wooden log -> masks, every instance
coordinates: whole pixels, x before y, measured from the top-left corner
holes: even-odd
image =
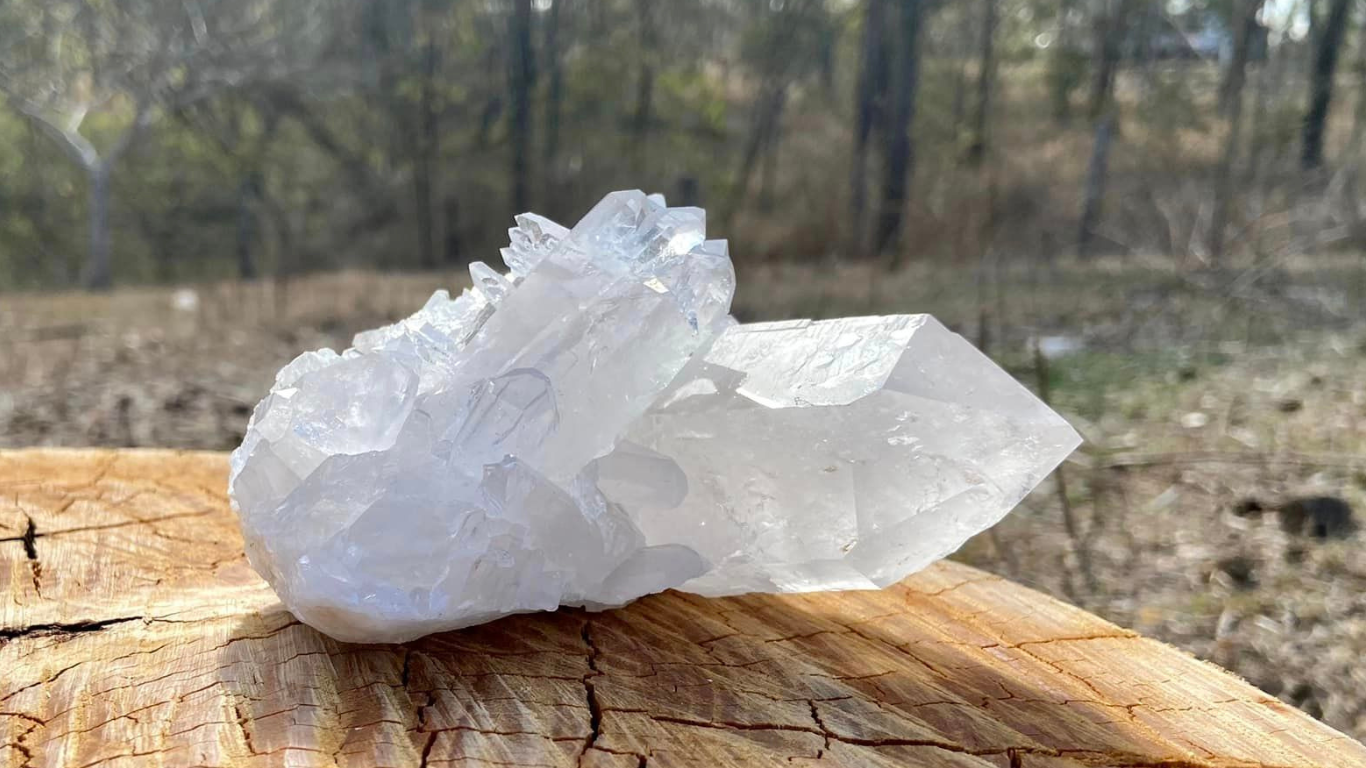
[[[0,626],[0,766],[586,766],[949,766],[960,768],[1366,766],[1364,747],[1207,663],[1034,592],[961,565],[944,562],[885,591],[710,599],[669,592],[596,615],[573,610],[512,618],[399,646],[366,646],[337,643],[293,619],[249,568],[224,490],[226,462],[222,454],[35,450],[0,454],[0,567],[6,577]]]

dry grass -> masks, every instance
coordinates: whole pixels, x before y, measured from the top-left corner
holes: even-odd
[[[1366,356],[1360,332],[1320,334],[1310,343],[1261,350],[1230,343],[1222,356],[1167,366],[1126,365],[1121,379],[1104,370],[1114,362],[1080,357],[1056,361],[1070,383],[1059,391],[1060,407],[1082,426],[1090,445],[1067,466],[1070,502],[1079,520],[1077,537],[1066,535],[1054,483],[1046,484],[997,530],[995,540],[1010,550],[1008,559],[985,538],[973,542],[960,557],[1065,597],[1118,622],[1212,660],[1344,731],[1366,738],[1366,670],[1358,663],[1366,652],[1366,565],[1360,531],[1348,538],[1324,540],[1283,531],[1273,506],[1294,498],[1325,495],[1343,499],[1359,512],[1366,508]],[[1253,498],[1268,508],[1261,515],[1238,515],[1238,507]]]
[[[765,265],[743,270],[735,310],[743,319],[930,311],[979,343],[1027,383],[1036,384],[1031,339],[1072,350],[1050,360],[1048,374],[1055,405],[1078,425],[1089,443],[1064,469],[1076,531],[1068,535],[1056,486],[1050,480],[994,532],[971,542],[958,556],[1076,602],[1113,620],[1211,659],[1340,729],[1366,738],[1366,553],[1366,535],[1326,541],[1282,531],[1273,511],[1250,517],[1233,514],[1238,502],[1254,497],[1269,506],[1300,495],[1329,495],[1346,500],[1366,522],[1366,270],[1359,257],[1282,260],[1228,273],[1185,273],[1165,261],[975,263],[958,269],[918,264],[892,275],[870,264]],[[172,289],[125,290],[102,296],[78,294],[0,296],[0,445],[145,445],[229,449],[239,440],[249,411],[281,365],[302,349],[345,345],[354,331],[409,313],[435,288],[457,286],[464,278],[444,274],[388,276],[354,272],[300,279],[289,285],[228,283],[195,287],[196,307],[178,307]]]
[[[230,449],[240,440],[250,408],[268,388],[276,370],[300,351],[325,346],[344,348],[356,331],[405,316],[439,287],[460,286],[467,278],[438,274],[380,276],[373,273],[345,272],[282,283],[221,283],[181,289],[126,289],[106,294],[68,293],[0,296],[0,426],[0,446],[41,445],[138,445]]]

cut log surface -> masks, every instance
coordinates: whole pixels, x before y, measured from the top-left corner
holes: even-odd
[[[885,591],[712,599],[667,592],[612,612],[531,614],[395,646],[340,644],[296,621],[248,566],[225,492],[226,460],[222,454],[35,450],[0,454],[0,565],[7,577],[0,614],[0,766],[621,766],[948,766],[959,768],[1366,766],[1364,746],[1206,663],[1025,588],[961,565],[944,562]]]

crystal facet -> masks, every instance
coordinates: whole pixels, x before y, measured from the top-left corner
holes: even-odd
[[[519,216],[504,254],[507,276],[480,262],[470,266],[473,287],[454,299],[440,290],[413,317],[356,336],[351,350],[307,352],[281,370],[270,393],[256,408],[243,443],[232,455],[230,486],[253,564],[300,619],[343,641],[402,641],[511,614],[569,605],[603,609],[672,587],[708,595],[874,588],[890,584],[944,556],[1003,516],[1080,442],[1070,425],[969,344],[925,314],[738,325],[727,315],[736,280],[724,241],[705,239],[705,214],[632,191],[609,194],[570,231],[533,213]]]

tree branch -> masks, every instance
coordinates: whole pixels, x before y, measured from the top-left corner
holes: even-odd
[[[36,105],[6,90],[9,101],[17,110],[33,121],[52,138],[83,168],[87,170],[95,167],[100,161],[99,153],[90,141],[76,131],[60,124],[45,114],[43,110]]]

